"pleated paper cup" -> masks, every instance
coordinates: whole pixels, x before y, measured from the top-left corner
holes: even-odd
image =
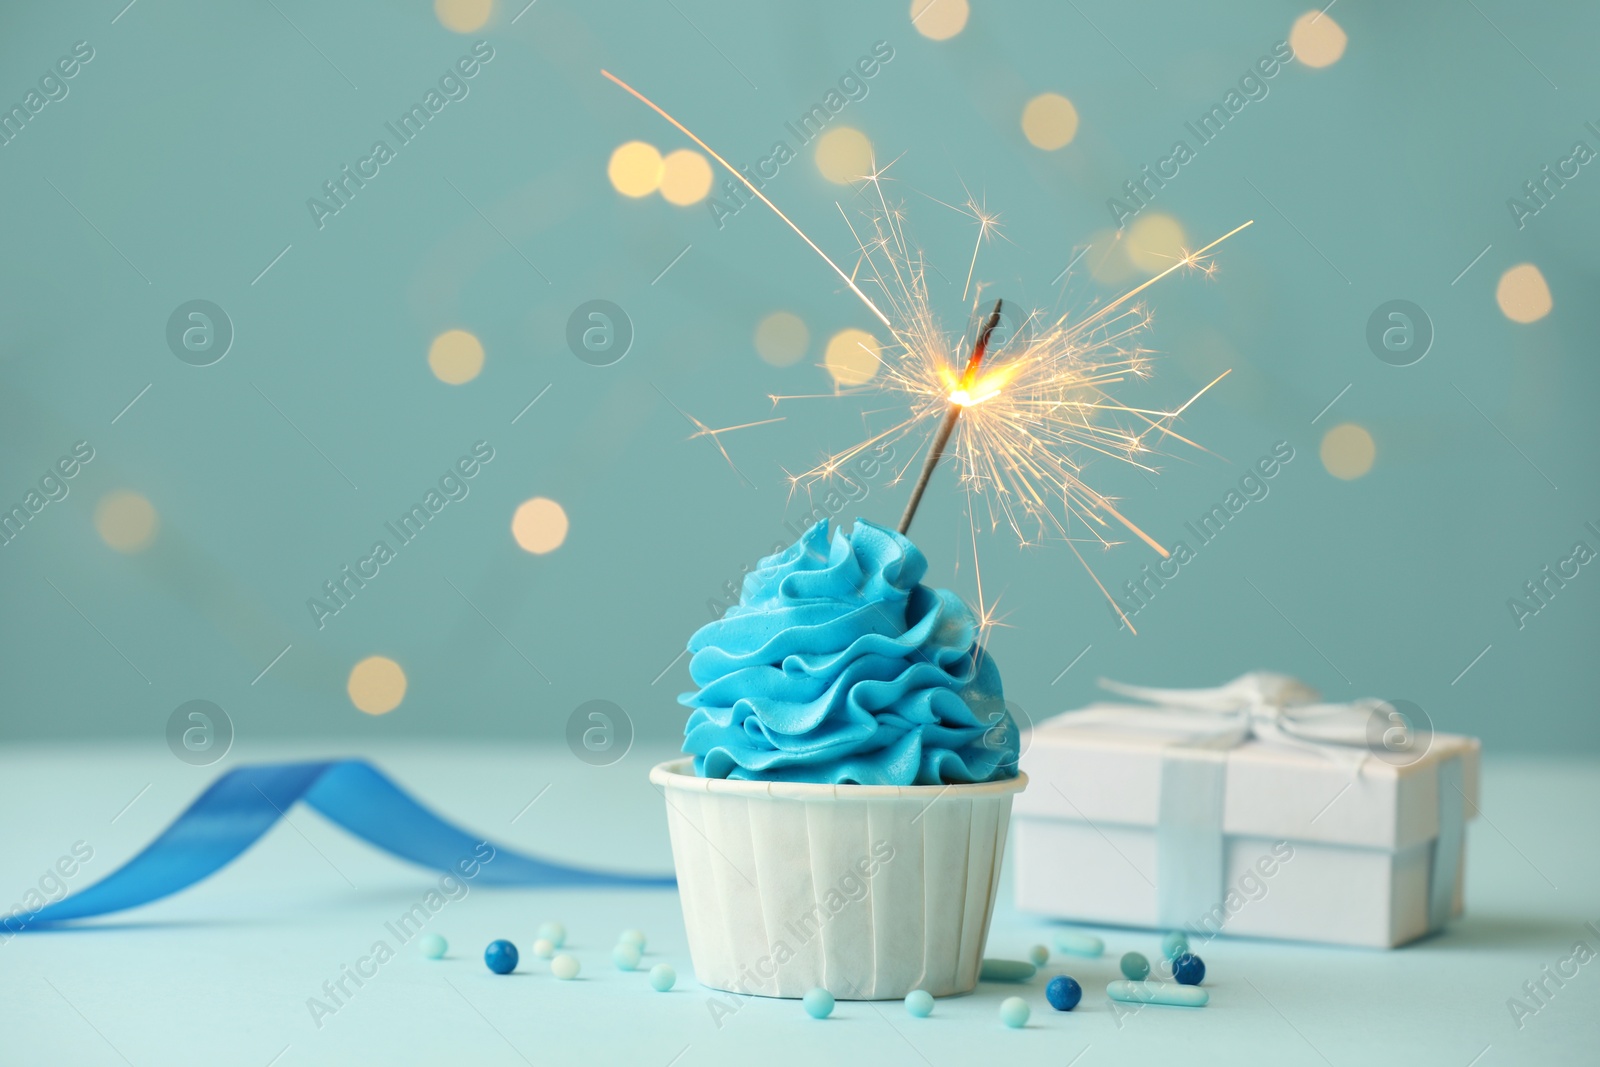
[[[907,787],[809,784],[711,779],[695,776],[690,758],[654,766],[649,777],[664,793],[679,889],[695,973],[702,985],[743,994],[796,998],[819,986],[840,999],[897,999],[918,988],[942,997],[970,992],[977,981],[997,888],[1013,795],[1026,787],[1026,776],[981,784]]]

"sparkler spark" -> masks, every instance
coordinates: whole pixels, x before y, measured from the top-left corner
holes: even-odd
[[[1168,551],[1118,509],[1115,501],[1082,480],[1086,462],[1103,455],[1154,473],[1148,461],[1168,439],[1201,448],[1173,429],[1173,422],[1195,401],[1225,377],[1226,371],[1173,411],[1136,407],[1117,401],[1111,387],[1149,375],[1148,352],[1135,340],[1150,319],[1136,299],[1149,287],[1185,267],[1210,275],[1215,268],[1206,255],[1252,223],[1246,222],[1196,251],[1184,251],[1169,267],[1121,295],[1082,314],[1031,312],[1011,332],[982,370],[978,365],[1000,307],[977,327],[972,356],[962,368],[958,354],[969,346],[951,343],[933,309],[925,274],[931,267],[905,236],[905,210],[883,194],[884,167],[863,177],[879,194],[864,231],[845,218],[858,247],[856,268],[847,273],[741,173],[661,107],[607,71],[602,74],[655,111],[714,158],[814,249],[892,335],[872,384],[844,394],[878,391],[895,395],[911,409],[899,421],[830,456],[803,474],[786,474],[792,491],[825,483],[857,456],[881,443],[931,436],[934,442],[902,523],[903,531],[941,454],[951,454],[967,497],[976,560],[976,519],[981,508],[993,531],[1005,526],[1025,545],[1063,539],[1113,607],[1116,603],[1084,558],[1078,544],[1119,545],[1118,525],[1166,558]],[[970,288],[979,249],[998,224],[969,194],[964,212],[980,224],[967,279]],[[996,624],[992,607],[984,607],[980,575],[979,616],[983,630]],[[802,397],[771,397],[774,404]]]

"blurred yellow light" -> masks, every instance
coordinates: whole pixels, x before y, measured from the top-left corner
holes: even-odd
[[[781,367],[793,365],[803,357],[809,344],[809,334],[805,323],[797,316],[789,312],[779,311],[764,317],[758,325],[755,334],[754,343],[760,358],[770,365]]]
[[[406,674],[397,662],[384,656],[371,656],[356,664],[348,676],[347,691],[353,704],[358,710],[371,715],[381,715],[393,710],[402,702],[407,688]]]
[[[668,154],[663,161],[660,188],[662,196],[671,203],[680,206],[692,205],[705,198],[713,184],[713,172],[709,162],[700,153],[687,149],[681,149]]]
[[[640,198],[650,195],[660,187],[663,176],[663,160],[658,150],[650,144],[639,141],[631,141],[621,145],[612,153],[608,166],[608,177],[619,193],[634,198]]]
[[[1375,443],[1370,433],[1363,427],[1354,423],[1345,423],[1333,427],[1325,435],[1321,443],[1320,454],[1323,465],[1332,476],[1344,480],[1352,480],[1361,477],[1369,472],[1373,465],[1376,453]]]
[[[94,520],[98,533],[107,545],[117,551],[132,554],[149,547],[159,529],[159,517],[149,500],[141,494],[128,490],[115,490],[102,497],[95,510]]]
[[[1079,118],[1074,105],[1064,96],[1052,92],[1038,95],[1027,103],[1021,116],[1021,126],[1028,141],[1036,147],[1048,151],[1059,149],[1072,141],[1078,128]]]
[[[1515,323],[1531,323],[1545,317],[1553,308],[1553,299],[1546,280],[1539,269],[1531,263],[1523,263],[1508,269],[1501,277],[1496,290],[1496,300],[1503,313]]]
[[[946,40],[960,33],[965,26],[970,13],[968,0],[911,0],[910,15],[913,25],[920,34],[933,40]]]
[[[878,372],[881,361],[881,346],[872,334],[862,330],[850,328],[840,331],[831,338],[825,350],[825,365],[838,386],[850,386],[863,384],[871,380]]]
[[[484,359],[484,350],[478,339],[470,332],[459,329],[451,329],[437,336],[430,346],[428,357],[429,366],[438,379],[449,384],[462,384],[476,378],[482,370]]]
[[[479,30],[489,21],[494,9],[494,0],[434,0],[435,13],[444,27],[458,33],[470,33]]]
[[[1140,215],[1129,228],[1126,240],[1126,252],[1133,265],[1147,273],[1154,274],[1169,268],[1186,254],[1187,238],[1180,224],[1172,216],[1156,213],[1146,213]]]
[[[871,141],[860,131],[850,127],[837,127],[826,132],[818,139],[815,155],[816,166],[826,179],[837,184],[847,184],[872,172],[873,152]]]
[[[1331,16],[1320,10],[1311,10],[1300,16],[1293,24],[1289,38],[1289,42],[1297,60],[1313,68],[1327,67],[1338,61],[1344,52],[1348,39],[1346,33]]]
[[[546,554],[560,547],[568,533],[569,521],[566,513],[560,504],[548,498],[534,497],[519,505],[513,516],[512,529],[514,538],[521,548],[532,554]]]

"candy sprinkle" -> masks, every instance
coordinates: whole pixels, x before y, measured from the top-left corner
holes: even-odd
[[[487,967],[495,974],[504,975],[513,972],[518,964],[519,954],[514,944],[507,940],[500,939],[492,942],[485,949],[484,960]]]
[[[1018,1029],[1025,1027],[1029,1019],[1031,1011],[1026,1001],[1020,997],[1008,997],[1001,1003],[999,1011],[1001,1021],[1009,1028]]]
[[[1147,978],[1151,970],[1149,960],[1141,953],[1131,951],[1121,956],[1120,967],[1122,973],[1128,980],[1141,981]]]
[[[1093,958],[1101,956],[1104,950],[1104,941],[1099,937],[1068,930],[1057,931],[1054,944],[1059,951],[1072,955]]]
[[[815,1019],[823,1019],[829,1016],[835,1007],[835,997],[825,989],[818,987],[808,991],[802,999],[803,1006],[808,1015]]]
[[[659,992],[666,992],[672,989],[676,981],[676,975],[674,969],[666,963],[661,963],[654,966],[649,973],[649,978],[652,988]]]
[[[1065,975],[1058,975],[1050,980],[1046,988],[1046,999],[1053,1008],[1059,1011],[1070,1011],[1078,1005],[1082,997],[1082,986],[1072,977]]]
[[[554,957],[550,965],[551,975],[560,980],[571,980],[576,978],[580,971],[579,961],[571,955],[563,954]]]
[[[446,939],[435,933],[427,933],[419,941],[418,949],[423,957],[432,960],[437,960],[443,958],[447,951],[448,947]]]
[[[1171,960],[1189,951],[1189,943],[1185,934],[1180,931],[1172,931],[1165,935],[1161,942],[1162,955],[1167,959]]]
[[[538,930],[538,938],[550,941],[553,946],[558,948],[563,946],[567,935],[566,927],[560,922],[549,921],[541,924]]]
[[[612,951],[612,959],[615,965],[619,970],[630,971],[636,970],[641,961],[641,952],[637,946],[629,942],[619,942]]]

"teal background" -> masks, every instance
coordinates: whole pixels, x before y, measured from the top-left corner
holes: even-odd
[[[959,333],[972,224],[921,195],[958,201],[963,182],[1003,216],[1006,238],[985,248],[977,274],[1009,299],[1054,307],[1053,277],[1110,221],[1104,202],[1288,33],[1304,4],[977,3],[965,32],[943,43],[916,34],[903,4],[568,3],[505,4],[481,34],[450,33],[426,3],[184,3],[9,4],[0,16],[0,101],[9,106],[80,39],[96,56],[0,155],[7,225],[0,251],[0,501],[9,507],[80,438],[97,456],[0,556],[0,737],[155,740],[184,700],[215,700],[233,717],[241,757],[256,738],[555,738],[583,700],[615,700],[646,739],[678,732],[686,665],[669,666],[719,590],[805,510],[781,477],[854,440],[876,397],[784,406],[785,421],[722,437],[751,488],[665,398],[715,428],[772,417],[767,394],[828,391],[821,346],[837,329],[874,323],[810,250],[764,209],[743,210],[720,231],[706,207],[621,198],[605,179],[608,154],[634,137],[670,150],[688,142],[598,74],[603,65],[649,93],[731,159],[751,162],[879,39],[896,55],[844,115],[895,167],[914,233],[954,285],[933,284],[939,310]],[[1411,699],[1442,729],[1480,735],[1491,749],[1600,749],[1594,702],[1600,578],[1587,567],[1520,631],[1506,601],[1600,522],[1595,480],[1597,165],[1591,164],[1520,231],[1505,202],[1600,123],[1592,6],[1339,3],[1330,13],[1351,37],[1343,59],[1322,71],[1291,63],[1157,198],[1197,244],[1256,219],[1220,251],[1217,277],[1174,276],[1150,292],[1156,377],[1118,395],[1150,407],[1179,403],[1226,367],[1234,373],[1187,413],[1181,429],[1216,453],[1176,453],[1154,481],[1104,462],[1090,472],[1156,538],[1173,540],[1280,440],[1297,458],[1136,620],[1140,636],[1119,632],[1091,580],[1062,544],[1022,550],[1002,534],[980,539],[986,593],[1004,593],[992,647],[1014,701],[1035,719],[1091,700],[1096,676],[1164,685],[1214,685],[1256,666],[1298,673],[1332,696]],[[347,609],[318,632],[304,603],[479,439],[497,458]],[[320,232],[304,204],[480,38],[496,58]],[[823,180],[807,156],[786,167],[768,191],[826,250],[848,259],[853,193]],[[975,599],[962,496],[942,469],[913,528],[937,581]],[[1410,368],[1382,364],[1364,342],[1368,314],[1396,297],[1421,304],[1437,331],[1430,355]],[[568,314],[591,298],[616,301],[635,324],[633,350],[610,368],[580,363],[564,340]],[[167,350],[168,314],[197,297],[221,304],[237,332],[226,359],[194,368]],[[157,541],[136,556],[112,552],[94,532],[94,503],[122,487],[148,496],[162,517]],[[372,653],[394,657],[410,679],[404,704],[378,719],[354,711],[344,691],[350,666]],[[1045,154],[1021,136],[1021,107],[1044,90],[1069,96],[1082,122],[1070,146]],[[557,552],[533,557],[510,539],[511,511],[536,494],[562,502],[572,529]],[[1531,326],[1509,322],[1493,299],[1500,273],[1528,261],[1548,278],[1555,310]],[[1344,483],[1320,466],[1321,434],[1342,420],[1368,427],[1379,451],[1370,475]],[[449,327],[476,333],[488,359],[475,382],[448,387],[428,372],[428,343]],[[756,358],[755,323],[781,308],[809,324],[809,357],[780,370]],[[1155,557],[1134,543],[1091,558],[1110,586]],[[860,514],[889,524],[908,487],[875,485]],[[1067,284],[1066,307],[1118,294],[1080,271]]]

